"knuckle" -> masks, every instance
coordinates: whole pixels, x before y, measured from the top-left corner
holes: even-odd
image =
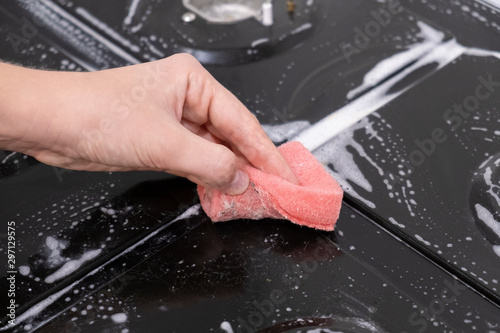
[[[198,68],[202,67],[198,60],[193,56],[187,53],[182,53],[171,56],[170,59],[175,61],[179,63],[181,69],[191,69]]]
[[[212,160],[212,164],[211,168],[210,173],[212,177],[214,185],[219,187],[224,186],[230,183],[233,179],[235,175],[237,168],[237,160],[226,150],[228,149],[220,145],[220,153],[215,155]]]

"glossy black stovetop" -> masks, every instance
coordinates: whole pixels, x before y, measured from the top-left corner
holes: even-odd
[[[40,164],[30,157],[10,152],[0,152],[1,254],[7,258],[7,226],[13,220],[16,225],[16,326],[9,326],[5,311],[10,299],[2,296],[2,331],[87,332],[500,332],[500,109],[499,11],[485,1],[342,1],[296,0],[294,13],[287,12],[286,0],[274,0],[274,25],[268,28],[253,18],[229,25],[214,25],[197,16],[191,23],[184,14],[188,11],[179,0],[41,1],[18,0],[0,5],[1,59],[29,66],[76,71],[105,69],[162,58],[178,52],[189,52],[255,113],[276,144],[296,138],[305,144],[341,184],[346,192],[341,215],[334,233],[325,233],[296,226],[284,221],[235,221],[213,225],[200,209],[193,184],[170,175],[150,172],[93,173],[64,170]],[[0,287],[6,295],[9,285],[6,258]]]

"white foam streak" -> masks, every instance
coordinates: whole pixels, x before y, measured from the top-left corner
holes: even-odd
[[[130,4],[128,13],[124,20],[124,24],[126,25],[130,25],[132,23],[132,19],[136,12],[138,5],[139,4],[141,0],[132,0],[131,4]]]
[[[491,167],[487,167],[485,171],[484,176],[485,183],[487,184],[489,188],[487,192],[488,193],[494,198],[498,206],[500,206],[500,198],[495,190],[495,188],[498,192],[500,190],[500,186],[497,185],[493,183],[492,178],[492,172]]]
[[[73,273],[78,269],[86,262],[91,260],[96,257],[101,253],[102,249],[92,250],[87,252],[82,255],[80,259],[71,260],[65,263],[63,266],[53,273],[45,278],[45,283],[52,283],[63,278],[68,276]]]
[[[464,52],[464,48],[453,40],[435,47],[434,50],[423,57],[413,64],[383,83],[331,114],[293,138],[293,140],[299,141],[312,152],[346,129],[391,101],[412,87],[412,85],[407,86],[394,93],[389,92],[392,87],[419,68],[431,63],[437,63],[439,69],[454,60]]]
[[[492,213],[487,209],[481,205],[476,203],[475,208],[479,219],[487,225],[494,233],[500,237],[500,222],[496,221]]]
[[[100,29],[127,48],[134,52],[140,52],[140,47],[136,45],[131,43],[129,40],[122,36],[117,32],[101,21],[85,9],[81,7],[77,7],[75,12],[80,15],[92,24]]]
[[[306,128],[310,126],[310,123],[307,121],[294,121],[278,125],[262,125],[262,127],[268,136],[272,141],[276,143],[284,141],[289,139],[296,135]]]
[[[420,21],[417,23],[421,31],[417,36],[423,38],[423,41],[411,45],[404,51],[393,55],[377,63],[370,71],[365,74],[362,84],[356,88],[348,92],[347,98],[351,99],[360,93],[376,85],[391,75],[396,71],[406,66],[420,58],[425,54],[428,53],[440,43],[441,43],[445,34]]]
[[[49,8],[53,12],[70,22],[74,25],[79,29],[89,35],[100,43],[106,47],[111,51],[129,62],[133,64],[139,63],[140,61],[132,56],[116,45],[97,33],[87,25],[83,23],[68,13],[56,4],[49,1],[42,1],[43,5]],[[97,69],[89,64],[85,63],[80,64],[90,71]],[[26,4],[30,4],[30,2],[25,1]]]
[[[305,23],[291,31],[292,36],[293,35],[306,30],[312,28],[312,24],[308,22],[309,23]]]

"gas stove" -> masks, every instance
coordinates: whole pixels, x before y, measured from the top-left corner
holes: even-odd
[[[274,143],[300,140],[341,184],[346,194],[335,232],[327,233],[299,227],[284,221],[233,221],[213,225],[200,208],[193,183],[167,174],[150,172],[94,173],[53,168],[16,152],[0,152],[0,210],[4,228],[1,254],[8,258],[8,223],[16,223],[16,267],[5,269],[0,284],[6,294],[15,279],[15,325],[9,325],[9,298],[2,298],[2,331],[79,332],[413,332],[500,331],[500,208],[499,177],[500,65],[498,9],[493,1],[382,1],[256,0],[250,1],[72,0],[32,1],[20,0],[0,5],[1,60],[55,70],[86,71],[99,70],[155,60],[182,52],[192,54],[255,114]]]

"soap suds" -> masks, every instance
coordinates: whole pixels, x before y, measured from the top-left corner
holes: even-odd
[[[312,28],[312,24],[308,22],[309,23],[305,23],[291,31],[290,33],[293,35],[306,30]]]
[[[132,21],[132,19],[136,12],[138,5],[139,4],[141,0],[132,0],[131,4],[130,4],[128,13],[124,20],[124,24],[126,25],[130,25]]]
[[[425,54],[429,52],[444,40],[444,33],[436,30],[427,24],[421,21],[417,22],[420,29],[420,32],[416,35],[422,38],[422,41],[408,46],[407,50],[393,55],[377,63],[369,72],[365,74],[362,84],[356,88],[348,92],[347,98],[351,99],[360,93],[378,84],[398,70],[406,66],[420,58]]]
[[[113,29],[111,28],[105,23],[101,21],[85,9],[83,7],[79,7],[74,11],[88,21],[93,25],[101,30],[124,46],[128,48],[133,52],[140,52],[140,47],[132,43]]]
[[[269,38],[261,38],[256,40],[255,40],[251,43],[251,47],[253,48],[257,46],[258,45],[269,42]]]
[[[11,152],[13,153],[8,154],[2,161],[1,163],[3,164],[7,162],[9,159],[17,154],[16,152]]]
[[[65,249],[67,245],[66,242],[63,241],[51,236],[47,236],[49,237],[46,237],[46,247],[49,249],[50,253],[47,259],[47,263],[49,264],[49,267],[54,267],[59,265],[66,260],[65,259],[61,254],[61,251]]]
[[[339,134],[324,145],[312,153],[324,166],[328,166],[327,170],[339,183],[346,193],[361,201],[369,207],[374,208],[375,204],[363,196],[357,188],[353,187],[353,183],[369,193],[374,189],[361,170],[356,160],[357,158],[361,158],[365,160],[375,169],[379,176],[385,176],[381,163],[376,161],[366,151],[367,147],[373,147],[373,145],[363,145],[355,140],[354,136],[364,132],[368,140],[372,141],[378,145],[386,146],[385,150],[394,148],[396,142],[391,143],[391,138],[386,144],[387,136],[380,133],[381,131],[392,128],[376,113],[373,114],[381,120],[377,122],[377,128],[375,128],[375,119],[364,118],[352,127]],[[310,125],[306,122],[297,121],[281,125],[265,125],[263,126],[267,134],[276,142],[282,142],[283,140],[293,138],[293,133],[306,129]],[[401,187],[403,198],[396,197],[395,199],[400,203],[405,203],[413,217],[413,207],[416,206],[416,201],[411,197],[416,193],[411,189],[412,185],[408,179],[406,182],[397,185]],[[398,190],[389,185],[390,174],[384,180],[391,194],[399,195]]]
[[[45,278],[45,283],[52,283],[65,277],[71,274],[81,267],[84,263],[91,260],[100,254],[102,250],[97,248],[96,250],[92,250],[87,252],[82,255],[80,259],[75,260],[71,260],[67,262],[59,269],[55,272]]]
[[[500,222],[495,220],[495,219],[492,213],[487,209],[481,205],[476,203],[475,208],[479,219],[487,225],[494,233],[500,237]]]
[[[433,50],[402,71],[346,105],[303,131],[292,139],[300,142],[312,152],[327,142],[340,133],[396,98],[419,82],[425,78],[422,78],[412,85],[408,85],[395,92],[390,92],[393,87],[418,69],[428,64],[433,63],[437,64],[436,70],[448,64],[464,53],[464,48],[458,44],[453,39],[451,41],[437,45]]]
[[[73,287],[81,281],[76,281],[70,285],[51,295],[46,298],[33,306],[23,313],[16,317],[16,325],[30,318],[34,317],[57,300],[63,295],[73,288]]]
[[[498,206],[500,207],[500,197],[498,193],[500,193],[500,186],[496,184],[492,181],[492,171],[491,167],[487,167],[483,176],[486,184],[489,187],[487,193],[489,193],[490,194],[492,198],[494,198]],[[499,158],[496,162],[495,160],[495,164],[498,168],[500,160]]]
[[[278,125],[262,125],[262,127],[266,133],[273,142],[278,143],[288,140],[302,131],[311,125],[308,121],[293,121]]]
[[[494,248],[493,249],[497,256],[498,255],[500,258],[500,245],[496,245],[492,247]]]
[[[124,313],[117,313],[110,316],[110,318],[116,323],[124,323],[127,319],[127,315]]]
[[[405,225],[398,223],[393,217],[389,217],[389,221],[393,224],[401,228],[405,228]]]
[[[364,175],[355,161],[352,153],[347,150],[347,147],[353,147],[360,156],[365,159],[380,172],[383,174],[382,170],[366,153],[362,145],[354,140],[354,132],[358,129],[366,128],[369,119],[365,118],[355,126],[339,134],[319,149],[314,151],[315,157],[324,165],[332,164],[333,169],[329,168],[327,169],[339,183],[344,191],[365,204],[371,208],[375,208],[375,204],[360,195],[349,182],[352,182],[368,192],[372,192],[373,188],[369,181]]]
[[[233,329],[231,325],[228,321],[224,321],[220,324],[220,328],[226,332],[227,333],[234,333]]]
[[[425,240],[424,238],[417,234],[415,234],[415,238],[421,242],[428,246],[432,245],[431,244],[430,242]]]
[[[88,52],[94,59],[95,64],[109,61],[100,49],[104,47],[123,59],[132,64],[138,64],[140,61],[95,31],[69,13],[57,4],[48,1],[38,2],[40,1],[21,0],[22,4],[31,12],[35,14],[35,19],[38,19],[49,27],[57,34],[68,41],[79,50]],[[93,63],[81,61],[79,65],[90,71],[98,70]],[[86,35],[98,42],[90,45],[86,42]],[[67,34],[67,28],[72,28],[72,34]]]
[[[61,297],[61,296],[66,294],[70,291],[85,278],[93,275],[101,271],[102,267],[101,265],[93,270],[84,277],[76,281],[59,291],[49,296],[40,302],[36,304],[18,316],[17,315],[16,321],[18,324],[37,315]],[[145,242],[152,237],[170,226],[174,222],[199,214],[201,205],[197,204],[189,208],[171,222],[164,225],[153,232],[140,241],[132,245],[118,255],[112,258],[108,263],[108,264],[116,260]],[[97,252],[101,250],[93,250]]]
[[[187,209],[180,215],[168,223],[147,235],[147,236],[138,242],[132,245],[123,251],[122,252],[120,256],[121,256],[132,251],[137,247],[156,235],[163,230],[171,225],[171,224],[180,220],[186,219],[199,214],[201,206],[200,204],[197,204],[192,206]],[[118,258],[119,256],[115,257]]]
[[[30,267],[28,266],[19,266],[18,269],[19,273],[24,276],[25,276],[29,275],[30,271]]]

